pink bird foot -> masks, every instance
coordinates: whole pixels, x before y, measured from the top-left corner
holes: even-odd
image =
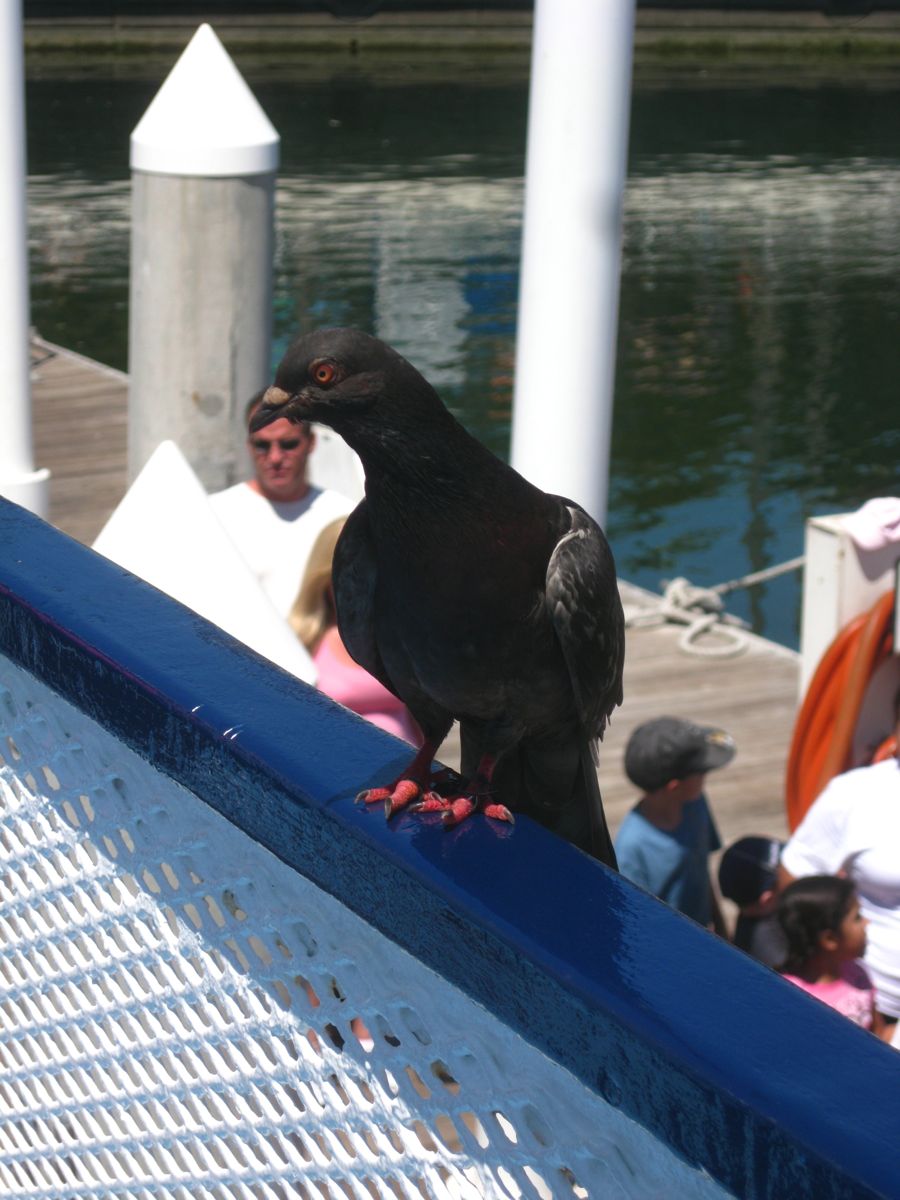
[[[359,793],[356,798],[357,803],[368,805],[383,803],[385,810],[385,816],[388,820],[397,812],[406,807],[421,794],[420,785],[412,779],[402,778],[390,786],[367,789]]]
[[[484,797],[480,797],[476,794],[467,794],[444,798],[432,792],[424,795],[422,801],[411,806],[410,812],[418,813],[439,812],[443,813],[443,824],[447,829],[456,827],[475,813],[479,812],[492,819],[514,824],[514,816],[505,805],[490,802]]]
[[[420,795],[458,790],[461,782],[458,773],[444,766],[435,772],[431,769],[438,742],[426,741],[402,775],[388,786],[366,789],[360,792],[356,798],[357,803],[370,805],[383,802],[387,819],[406,808]]]

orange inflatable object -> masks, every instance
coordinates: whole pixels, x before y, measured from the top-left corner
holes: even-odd
[[[870,611],[855,618],[842,629],[823,656],[809,686],[795,724],[789,755],[786,778],[786,808],[789,829],[794,830],[814,800],[832,778],[853,765],[850,759],[854,734],[865,694],[873,674],[892,651],[894,594],[890,591],[879,598]],[[877,752],[885,758],[884,745]]]

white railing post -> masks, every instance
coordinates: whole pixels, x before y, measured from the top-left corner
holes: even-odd
[[[49,471],[34,469],[32,437],[29,356],[29,299],[27,246],[23,38],[21,0],[5,0],[0,6],[0,265],[0,425],[0,494],[45,517],[47,509]]]
[[[130,392],[128,450],[129,478],[134,479],[157,446],[165,440],[175,440],[208,491],[233,483],[243,472],[244,404],[268,379],[271,330],[274,193],[280,138],[211,28],[202,24],[132,133],[133,208],[129,343]]]
[[[517,470],[544,489],[572,497],[603,523],[606,513],[619,282],[622,211],[629,120],[634,0],[536,0],[526,168],[524,221],[511,460]]]

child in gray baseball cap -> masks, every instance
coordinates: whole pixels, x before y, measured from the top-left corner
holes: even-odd
[[[724,936],[726,929],[709,877],[708,858],[722,845],[704,793],[706,774],[729,763],[737,750],[731,735],[716,727],[700,725],[686,719],[663,716],[636,727],[627,743],[624,761],[626,776],[643,793],[619,829],[615,844],[620,873],[701,924]]]

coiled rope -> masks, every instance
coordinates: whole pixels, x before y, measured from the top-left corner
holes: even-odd
[[[651,627],[670,622],[687,625],[686,629],[679,639],[678,646],[686,653],[699,656],[725,658],[737,656],[745,651],[749,643],[745,631],[751,628],[746,621],[725,612],[723,597],[732,591],[762,583],[803,566],[806,558],[799,556],[786,562],[709,587],[698,587],[682,576],[663,583],[663,594],[658,602],[647,607],[625,607],[625,627]],[[716,642],[701,644],[697,639],[714,631],[720,637]]]

